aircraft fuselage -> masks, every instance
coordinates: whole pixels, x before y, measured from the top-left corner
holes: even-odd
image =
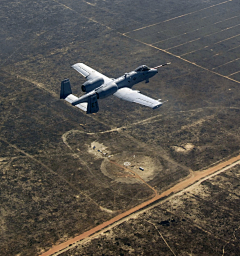
[[[157,69],[151,69],[147,71],[141,71],[135,72],[137,71],[132,71],[118,78],[113,80],[117,85],[119,89],[124,87],[128,87],[130,88],[134,85],[143,81],[149,82],[149,78],[153,77],[154,75],[158,73]]]
[[[75,106],[80,103],[88,101],[88,97],[96,93],[97,94],[97,98],[105,98],[113,94],[119,89],[126,87],[130,88],[134,85],[140,82],[144,81],[149,82],[149,78],[153,77],[153,76],[159,72],[156,68],[150,68],[144,65],[142,65],[135,70],[128,73],[126,73],[122,76],[116,79],[112,79],[112,81],[105,82],[100,86],[93,90],[82,96],[77,100],[71,103]]]

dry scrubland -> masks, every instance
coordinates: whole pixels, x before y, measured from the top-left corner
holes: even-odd
[[[239,188],[240,176],[240,167],[238,165],[223,173],[209,179],[194,187],[174,196],[153,208],[140,214],[136,217],[108,231],[94,239],[90,242],[86,242],[60,255],[66,256],[81,255],[148,255],[150,251],[152,255],[239,255],[239,241],[240,237],[239,216],[239,200],[240,192]]]
[[[202,1],[129,1],[112,0],[104,1],[91,0],[23,1],[2,1],[1,12],[0,84],[0,167],[1,207],[0,216],[1,230],[0,255],[38,255],[47,250],[52,246],[84,232],[143,202],[164,191],[188,176],[193,171],[198,171],[239,154],[240,145],[239,128],[240,124],[239,113],[240,54],[239,15],[240,4],[237,0],[227,1],[216,0]],[[173,255],[235,255],[239,254],[239,165],[203,182],[191,190],[175,195],[105,233],[62,254],[67,255],[148,255]],[[142,83],[135,87],[149,96],[167,101],[161,108],[155,111],[111,97],[99,102],[100,112],[94,115],[88,115],[58,99],[60,82],[63,78],[70,78],[74,94],[80,95],[83,78],[69,67],[76,62],[83,62],[110,77],[117,77],[143,64],[153,67],[166,62],[173,63],[162,70],[148,84]],[[129,166],[124,166],[124,162],[131,162]],[[144,168],[143,172],[139,170],[140,166]]]

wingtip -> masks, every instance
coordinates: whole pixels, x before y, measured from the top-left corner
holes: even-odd
[[[152,109],[156,109],[162,106],[162,103],[161,103],[157,105],[152,108]]]

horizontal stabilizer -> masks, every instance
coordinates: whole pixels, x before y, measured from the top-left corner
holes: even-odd
[[[67,102],[71,103],[79,99],[74,95],[72,93],[71,87],[69,79],[66,79],[62,81],[61,84],[60,99],[65,99]],[[88,103],[86,102],[78,104],[75,106],[77,107],[84,111],[87,111],[87,107]]]
[[[71,94],[69,95],[64,99],[68,102],[71,103],[77,100],[79,98],[75,96],[76,95]],[[74,105],[84,111],[88,111],[87,110],[88,103],[86,102],[81,103],[76,105]]]

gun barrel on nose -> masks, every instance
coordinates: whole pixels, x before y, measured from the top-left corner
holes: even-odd
[[[162,64],[158,66],[154,67],[154,69],[157,69],[164,66],[171,64],[171,62],[167,62],[169,63]]]

